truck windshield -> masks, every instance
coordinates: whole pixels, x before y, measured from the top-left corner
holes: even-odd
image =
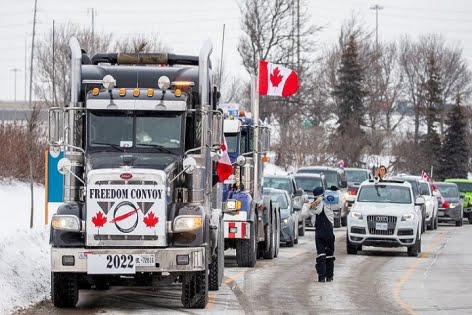
[[[139,111],[89,111],[88,138],[88,143],[90,147],[108,147],[113,146],[123,148],[147,148],[155,146],[157,148],[168,148],[172,149],[181,148],[182,134],[182,113]]]
[[[225,138],[226,140],[228,153],[238,153],[239,140],[238,133],[225,133]]]
[[[387,185],[370,185],[366,186],[362,186],[358,195],[358,202],[366,202],[387,203],[391,203],[410,204],[412,201],[410,189],[406,187]]]

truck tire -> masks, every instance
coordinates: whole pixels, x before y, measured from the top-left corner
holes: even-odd
[[[51,298],[54,306],[61,308],[71,308],[75,307],[78,301],[79,294],[78,283],[78,278],[76,274],[70,273],[61,273],[51,272]]]
[[[105,277],[97,277],[94,279],[95,289],[98,290],[102,291],[107,290],[110,288],[110,284],[107,278]]]
[[[236,241],[236,260],[239,267],[254,267],[256,263],[256,257],[258,249],[257,242],[257,234],[256,236],[257,231],[256,227],[257,221],[256,222],[249,222],[250,228],[249,227],[250,235],[250,239],[248,240],[244,239],[240,239]],[[257,215],[255,219],[257,220]]]
[[[220,286],[221,286],[224,275],[224,237],[223,233],[222,224],[220,224],[219,234],[218,245],[216,249],[216,255],[212,257],[212,261],[209,267],[209,291],[215,291],[219,290]]]
[[[354,255],[356,255],[358,251],[358,247],[350,242],[349,240],[349,236],[347,234],[346,237],[346,246],[347,254]]]
[[[265,250],[263,254],[264,259],[273,259],[275,255],[276,239],[276,221],[275,223],[276,216],[275,211],[271,211],[270,222],[271,223],[266,226],[266,242],[269,242],[268,250]]]
[[[300,227],[299,228],[299,236],[305,236],[305,221],[303,218],[302,222],[302,226]]]
[[[182,294],[181,299],[182,303],[185,308],[200,309],[204,309],[208,302],[208,279],[207,270],[202,271],[194,272],[183,275],[182,286]]]
[[[416,239],[416,240],[414,244],[413,245],[408,247],[407,252],[408,256],[413,257],[417,257],[421,251],[421,238],[420,240],[418,233]]]

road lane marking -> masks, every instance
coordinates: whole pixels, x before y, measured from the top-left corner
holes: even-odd
[[[402,299],[400,292],[403,285],[408,281],[411,276],[422,262],[422,258],[428,258],[429,255],[433,250],[444,238],[445,232],[440,232],[433,240],[426,250],[426,251],[421,253],[419,257],[417,257],[415,261],[399,280],[393,289],[394,299],[399,304],[401,308],[405,310],[408,314],[415,315],[416,313],[411,307],[411,306]]]

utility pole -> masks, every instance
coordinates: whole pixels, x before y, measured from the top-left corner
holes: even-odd
[[[377,50],[379,46],[378,41],[378,12],[384,8],[382,7],[377,4],[374,6],[370,7],[371,10],[375,10],[376,12],[376,44]]]
[[[94,37],[95,21],[96,12],[94,8],[90,8],[86,11],[89,13],[91,13],[91,44],[90,55],[95,52],[95,48],[94,45],[95,45],[94,41]]]
[[[55,20],[53,20],[52,33],[52,67],[53,65],[52,74],[52,94],[53,92],[52,98],[53,106],[54,108],[56,104],[55,99],[56,101],[56,91],[55,72]]]
[[[29,95],[29,105],[31,108],[32,100],[32,93],[33,87],[32,89],[33,75],[33,61],[34,57],[35,39],[36,16],[37,10],[37,0],[35,0],[34,11],[33,27],[32,40],[31,55],[30,62],[30,66]]]
[[[300,0],[297,0],[297,72],[300,73]]]
[[[27,47],[28,33],[25,33],[25,49],[24,72],[24,101],[26,104],[27,98],[27,61],[27,55],[28,55],[27,51]]]
[[[14,72],[14,101],[16,104],[17,98],[17,72],[21,72],[21,69],[17,68],[12,68],[14,69],[10,69],[10,71]]]

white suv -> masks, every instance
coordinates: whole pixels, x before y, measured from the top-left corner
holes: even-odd
[[[421,251],[421,239],[422,215],[420,210],[414,205],[421,205],[425,203],[424,198],[420,197],[415,200],[411,185],[407,182],[401,181],[386,181],[376,182],[373,180],[368,180],[360,185],[356,200],[348,217],[346,244],[348,254],[357,254],[357,250],[362,250],[362,246],[391,247],[399,247],[403,246],[407,247],[409,256],[417,256]]]

